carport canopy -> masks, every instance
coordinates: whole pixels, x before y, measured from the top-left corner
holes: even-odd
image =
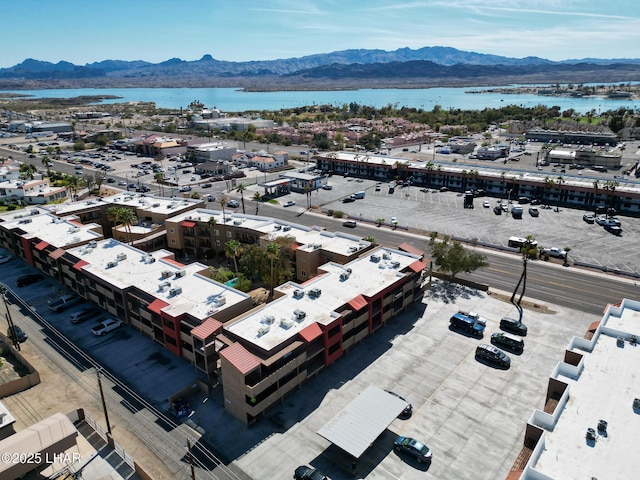
[[[358,459],[384,431],[391,423],[408,405],[405,401],[374,386],[369,386],[332,419],[317,432],[321,436]]]

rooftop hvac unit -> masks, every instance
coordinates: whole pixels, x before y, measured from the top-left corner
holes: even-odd
[[[171,283],[166,281],[159,284],[159,291],[163,292],[164,291],[169,287],[171,286]]]
[[[321,289],[319,288],[313,288],[309,290],[309,296],[318,297],[321,295]]]
[[[400,267],[400,262],[398,261],[394,261],[390,263],[391,267],[392,268],[396,269]]]
[[[32,209],[30,212],[31,215],[38,215],[39,213],[40,212],[36,209]]]
[[[88,242],[87,247],[92,248],[96,248],[97,246],[97,242],[95,240],[91,240],[93,241]]]
[[[234,223],[232,224],[237,226],[242,224],[242,221],[240,220],[235,220],[232,222]]]
[[[280,321],[280,326],[285,329],[287,329],[291,328],[294,324],[294,323],[292,320],[283,318]]]
[[[161,277],[164,278],[168,278],[172,276],[172,272],[167,270],[161,272]]]
[[[173,287],[175,288],[171,288],[169,292],[170,296],[174,296],[178,295],[182,293],[182,288],[180,287]]]
[[[269,332],[270,328],[269,324],[264,326],[261,326],[258,330],[258,337],[260,337]]]
[[[380,256],[378,255],[372,254],[370,257],[370,261],[376,263],[380,261]]]
[[[352,252],[356,252],[358,249],[358,248],[354,246],[350,246],[348,249],[348,251],[352,253]]]
[[[291,230],[291,226],[286,225],[285,227],[284,225],[282,230],[285,231],[289,231]]]
[[[32,220],[30,219],[23,219],[18,222],[20,224],[27,224],[32,222]]]
[[[155,262],[155,258],[153,256],[149,255],[148,255],[144,257],[144,261],[146,264],[150,264]]]
[[[76,226],[69,228],[69,233],[75,233],[79,231],[80,230],[79,227],[74,227]]]
[[[342,273],[341,271],[339,278],[343,281],[347,280],[349,277],[350,276],[348,272],[344,271]]]
[[[382,256],[383,259],[388,260],[392,257],[391,256],[388,252],[384,252]]]
[[[116,267],[118,264],[118,262],[116,261],[109,261],[111,262],[107,262],[106,267],[107,269]]]
[[[299,309],[295,309],[293,313],[297,321],[299,322],[305,319],[307,313]]]
[[[127,257],[126,253],[121,253],[117,254],[116,258],[118,261],[122,261],[127,259]]]
[[[180,278],[185,276],[186,275],[186,271],[184,270],[180,270],[175,273],[175,278]]]
[[[160,203],[154,203],[153,205],[152,203],[152,208],[155,208],[160,207]]]
[[[270,315],[266,315],[261,319],[260,323],[269,325],[274,323],[275,321],[275,317]]]
[[[274,228],[275,231],[277,231],[281,230],[282,226],[280,225],[275,225]]]
[[[304,297],[305,293],[304,290],[298,289],[297,288],[294,292],[294,297],[296,298],[300,298]]]
[[[218,297],[213,301],[219,306],[221,306],[226,304],[226,297],[222,295]]]

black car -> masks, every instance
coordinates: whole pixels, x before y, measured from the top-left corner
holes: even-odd
[[[498,347],[505,348],[513,352],[518,353],[522,353],[524,348],[524,341],[519,337],[513,336],[509,334],[500,332],[498,333],[493,333],[491,336],[491,343]]]
[[[513,333],[517,335],[523,336],[527,336],[527,326],[520,321],[509,317],[503,317],[500,322],[500,328],[505,331]]]
[[[14,343],[16,340],[20,343],[22,343],[28,339],[28,337],[26,333],[18,326],[14,325],[13,327],[9,327],[7,331],[7,337],[9,337]]]
[[[210,188],[212,187],[212,183],[205,183],[200,186],[203,188]]]
[[[424,444],[410,437],[398,436],[394,442],[394,449],[398,452],[403,452],[408,454],[415,458],[419,463],[426,462],[431,462],[432,456],[432,451]]]
[[[407,403],[406,407],[398,416],[399,419],[407,419],[411,417],[412,415],[412,405],[405,399],[396,393],[388,390],[385,390],[385,392],[398,398],[403,401]]]
[[[21,276],[16,279],[16,287],[22,287],[27,286],[40,281],[44,278],[41,274],[26,274]]]
[[[331,480],[330,478],[318,470],[314,468],[306,466],[300,466],[295,469],[294,475],[294,480]]]
[[[347,197],[342,200],[342,203],[348,203],[355,202],[355,198],[349,197]]]
[[[494,214],[499,215],[501,215],[503,211],[501,207],[499,206],[494,206],[493,209]]]
[[[501,350],[492,345],[484,344],[479,344],[476,349],[475,355],[477,359],[481,359],[497,365],[503,368],[508,369],[510,366],[510,357],[505,353]]]

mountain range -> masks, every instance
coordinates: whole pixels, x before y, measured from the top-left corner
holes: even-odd
[[[83,65],[77,65],[64,61],[54,63],[30,59],[12,67],[0,69],[0,89],[156,87],[237,87],[253,90],[345,89],[354,88],[423,88],[437,86],[461,86],[494,85],[513,83],[553,83],[630,82],[640,80],[640,59],[585,59],[556,62],[537,57],[514,58],[463,51],[454,48],[437,46],[417,49],[403,48],[393,51],[357,49],[285,59],[239,62],[216,60],[210,54],[192,62],[174,58],[156,64],[144,61],[105,60]]]

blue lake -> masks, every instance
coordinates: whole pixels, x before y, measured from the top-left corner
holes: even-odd
[[[99,89],[10,90],[12,92],[31,95],[37,98],[67,98],[85,95],[113,95],[121,98],[114,100],[106,100],[102,103],[141,102],[155,102],[157,107],[174,109],[185,108],[193,101],[197,100],[211,108],[217,108],[226,112],[237,112],[271,110],[324,104],[339,106],[353,102],[378,108],[386,106],[417,108],[431,111],[436,105],[444,109],[479,110],[486,108],[498,108],[508,105],[531,107],[542,105],[549,107],[558,106],[562,111],[572,108],[581,114],[594,110],[598,112],[623,108],[640,109],[640,100],[612,99],[597,97],[580,98],[543,96],[531,94],[469,93],[483,88],[465,87],[461,88],[398,89],[369,89],[338,91],[290,91],[268,92],[246,92],[240,89],[228,88],[123,88]],[[546,84],[540,87],[550,86]]]

